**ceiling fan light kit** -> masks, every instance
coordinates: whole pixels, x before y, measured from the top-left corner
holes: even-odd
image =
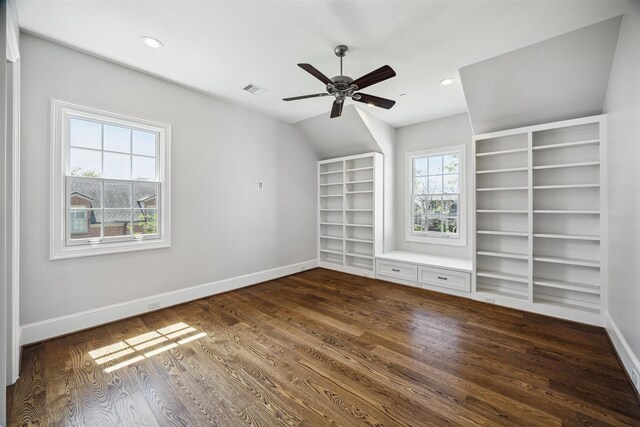
[[[331,96],[335,98],[332,108],[330,117],[335,118],[341,115],[345,99],[350,98],[355,101],[382,108],[389,109],[395,105],[395,101],[363,93],[357,91],[393,77],[397,74],[390,66],[385,65],[355,80],[348,76],[343,75],[343,59],[349,48],[345,45],[339,45],[334,48],[334,54],[340,58],[340,75],[330,78],[326,76],[310,64],[302,63],[297,65],[315,77],[326,85],[326,93],[320,93],[287,98],[282,99],[285,101],[291,101],[318,97]]]

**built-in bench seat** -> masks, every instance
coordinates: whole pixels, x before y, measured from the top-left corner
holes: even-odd
[[[376,278],[406,285],[454,294],[462,293],[467,294],[471,292],[471,283],[472,261],[463,259],[430,255],[401,251],[393,251],[376,256]]]

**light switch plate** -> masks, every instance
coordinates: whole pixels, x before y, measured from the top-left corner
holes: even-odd
[[[263,191],[264,189],[264,182],[262,181],[256,181],[256,183],[255,187],[256,191]]]

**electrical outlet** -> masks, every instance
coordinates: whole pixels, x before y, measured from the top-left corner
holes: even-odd
[[[640,387],[638,373],[636,370],[637,369],[632,369],[632,374],[631,376],[633,384],[638,388]]]
[[[152,301],[148,302],[148,310],[152,310],[159,309],[161,306],[161,304],[159,300],[154,300],[156,301]]]
[[[486,296],[482,296],[482,301],[488,303],[494,304],[495,303],[495,299],[494,297]]]
[[[255,189],[260,192],[264,190],[264,182],[262,181],[256,181]]]

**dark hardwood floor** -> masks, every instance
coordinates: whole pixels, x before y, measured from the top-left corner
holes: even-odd
[[[20,380],[8,390],[9,425],[72,426],[321,426],[325,425],[364,426],[514,425],[519,426],[592,425],[640,425],[640,403],[611,346],[604,330],[431,292],[320,269],[310,271],[114,323],[31,346],[24,350]]]

